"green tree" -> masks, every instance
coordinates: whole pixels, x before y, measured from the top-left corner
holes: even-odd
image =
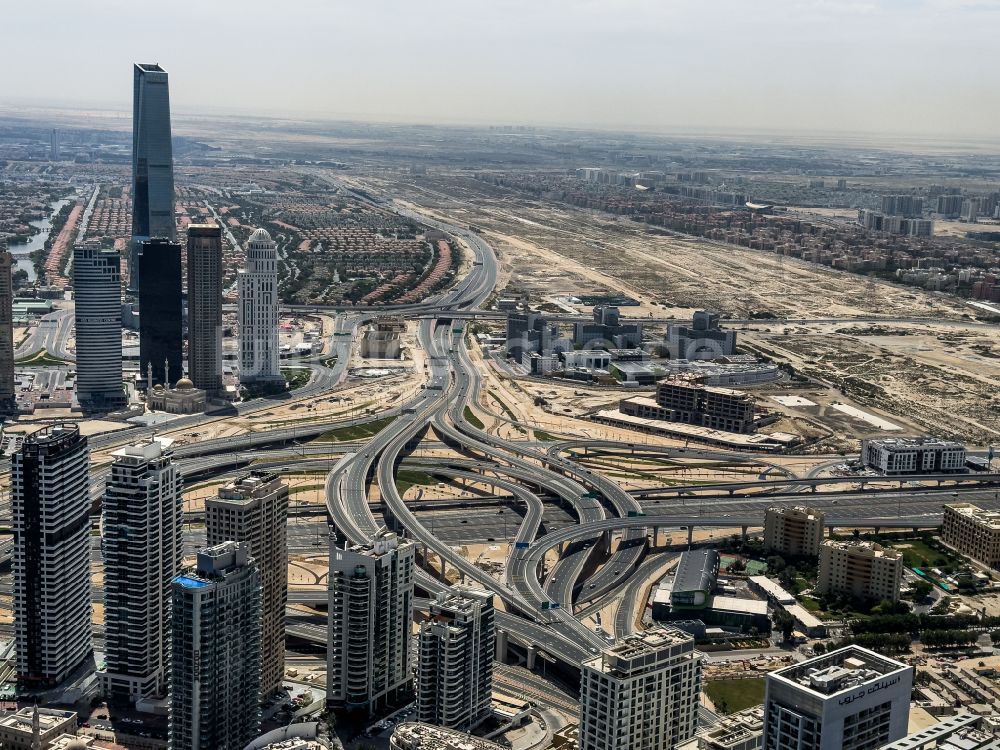
[[[927,598],[933,590],[933,586],[930,582],[923,580],[919,580],[913,583],[908,598],[918,602]]]

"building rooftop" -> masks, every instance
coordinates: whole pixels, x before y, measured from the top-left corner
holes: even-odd
[[[996,733],[996,722],[987,721],[985,717],[970,713],[960,713],[884,746],[879,750],[978,750],[985,747],[995,748],[1000,745],[1000,738]]]
[[[79,426],[69,423],[61,423],[49,426],[36,431],[26,436],[24,441],[25,445],[32,444],[42,445],[72,439],[79,436]]]
[[[144,71],[151,72],[166,72],[160,65],[155,63],[151,64],[137,63],[136,67]]]
[[[682,554],[674,578],[672,589],[674,592],[683,591],[703,591],[710,592],[714,589],[718,573],[720,558],[718,551],[714,549],[685,550]]]
[[[431,606],[450,611],[471,612],[475,604],[492,603],[494,598],[492,593],[482,589],[477,589],[464,586],[458,586],[453,589],[437,593],[435,598],[431,600]]]
[[[0,718],[0,726],[12,731],[26,733],[29,737],[32,733],[32,726],[35,707],[26,706],[20,709],[15,713]],[[40,732],[44,734],[57,728],[68,720],[76,718],[76,712],[45,708],[37,708]]]
[[[252,471],[238,477],[225,485],[219,488],[217,497],[209,499],[214,503],[219,502],[236,504],[245,503],[271,492],[275,489],[274,485],[280,483],[280,478],[278,474],[272,472],[258,471]]]
[[[955,503],[953,504],[947,504],[945,507],[959,514],[967,517],[981,524],[988,526],[993,529],[1000,529],[1000,512],[985,510],[973,504],[967,503]]]
[[[882,547],[876,543],[868,541],[840,540],[827,540],[823,542],[823,546],[849,551],[858,554],[865,554],[875,557],[882,557],[888,559],[898,559],[902,557],[902,553],[896,550]]]
[[[672,385],[682,387],[699,389],[712,394],[736,397],[752,400],[752,396],[742,391],[716,386],[711,386],[705,385],[702,376],[685,373],[679,373],[661,381],[661,385]]]
[[[806,520],[825,520],[825,514],[814,508],[803,506],[773,506],[768,508],[768,512],[773,512],[783,516],[794,516],[805,517]]]
[[[792,604],[796,601],[793,595],[782,587],[779,583],[763,575],[757,576],[749,576],[748,580],[774,599],[778,604]]]
[[[698,733],[697,737],[703,740],[712,747],[725,748],[734,747],[743,743],[750,737],[763,732],[764,714],[764,707],[759,705],[723,717],[716,723],[710,727]]]
[[[666,661],[675,647],[684,646],[691,646],[693,652],[694,639],[690,634],[675,628],[660,626],[653,629],[628,635],[620,639],[613,645],[603,650],[601,654],[584,662],[584,665],[608,674],[624,676],[632,672],[655,666],[657,661]]]
[[[500,750],[505,747],[497,743],[454,730],[429,724],[415,722],[399,724],[393,732],[392,747],[417,748],[421,750]]]
[[[80,737],[70,734],[59,734],[48,746],[48,750],[88,750],[94,747],[93,744],[95,740],[93,737]]]
[[[858,646],[852,645],[770,673],[771,678],[792,683],[799,689],[805,689],[821,697],[830,697],[849,690],[855,690],[860,686],[876,683],[878,689],[886,688],[899,682],[905,673],[913,669],[907,665]]]
[[[655,374],[655,370],[647,365],[638,362],[624,361],[617,361],[613,363],[614,367],[623,372],[643,374]]]
[[[785,611],[806,628],[811,630],[824,627],[825,623],[800,604],[790,604],[783,607]]]
[[[741,597],[730,597],[717,595],[712,600],[710,608],[714,610],[739,613],[750,615],[761,615],[766,616],[768,612],[768,606],[766,601]]]
[[[378,558],[393,550],[398,548],[406,540],[401,540],[396,533],[382,527],[376,533],[370,544],[362,545],[354,545],[346,546],[344,549],[360,555],[366,555],[374,558]]]
[[[221,227],[217,222],[213,221],[211,222],[199,223],[193,222],[187,225],[187,230],[189,234],[193,232],[221,232]]]
[[[112,457],[118,459],[134,459],[151,460],[159,457],[173,444],[174,440],[170,438],[160,437],[154,437],[149,440],[128,445],[112,453]]]
[[[269,233],[263,228],[257,228],[250,236],[248,242],[271,242],[272,239]]]
[[[920,436],[918,437],[892,437],[872,438],[867,440],[868,443],[882,447],[889,450],[911,449],[923,447],[928,448],[941,448],[964,449],[964,446],[960,443],[929,436]]]

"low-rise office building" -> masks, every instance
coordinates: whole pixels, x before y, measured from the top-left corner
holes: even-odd
[[[883,438],[863,440],[861,446],[861,459],[866,466],[886,475],[952,473],[965,471],[966,453],[964,445],[953,441],[947,441],[929,437],[919,438]]]
[[[762,750],[875,750],[906,735],[914,668],[854,645],[768,673],[765,679],[764,730]]]
[[[1000,716],[982,716],[970,713],[960,713],[883,746],[878,750],[997,750],[1000,746]]]
[[[845,595],[866,600],[887,600],[895,602],[899,599],[903,567],[902,554],[871,542],[828,540],[820,546],[818,578],[816,591],[823,595]]]
[[[765,515],[764,544],[766,551],[791,556],[817,556],[824,536],[825,515],[820,511],[813,508],[802,506],[789,507],[781,506],[768,508]]]
[[[735,390],[704,385],[699,378],[677,377],[661,381],[657,386],[656,401],[661,410],[658,414],[642,415],[650,418],[699,425],[713,429],[739,433],[749,433],[754,431],[755,402],[752,396]]]
[[[969,503],[945,504],[941,532],[941,540],[961,553],[992,568],[1000,568],[1000,512],[988,511]]]
[[[622,382],[636,383],[640,385],[650,385],[654,384],[659,376],[658,372],[652,368],[638,362],[628,361],[616,362],[612,361],[609,367],[609,372],[618,380]]]

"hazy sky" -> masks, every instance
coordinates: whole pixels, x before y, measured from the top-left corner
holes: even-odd
[[[131,61],[159,62],[170,74],[174,110],[191,113],[223,109],[343,118],[679,129],[771,129],[996,135],[1000,127],[1000,0],[348,0],[0,0],[4,64],[0,65],[0,98],[96,104],[130,110]]]

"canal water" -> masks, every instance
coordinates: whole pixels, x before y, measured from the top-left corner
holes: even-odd
[[[37,279],[33,264],[29,256],[33,251],[43,248],[52,230],[52,220],[62,207],[71,202],[67,198],[49,204],[51,211],[47,218],[29,222],[31,226],[38,228],[40,232],[31,237],[26,243],[16,244],[11,243],[8,247],[9,251],[14,257],[16,269],[22,269],[27,272],[29,281],[33,282]]]

